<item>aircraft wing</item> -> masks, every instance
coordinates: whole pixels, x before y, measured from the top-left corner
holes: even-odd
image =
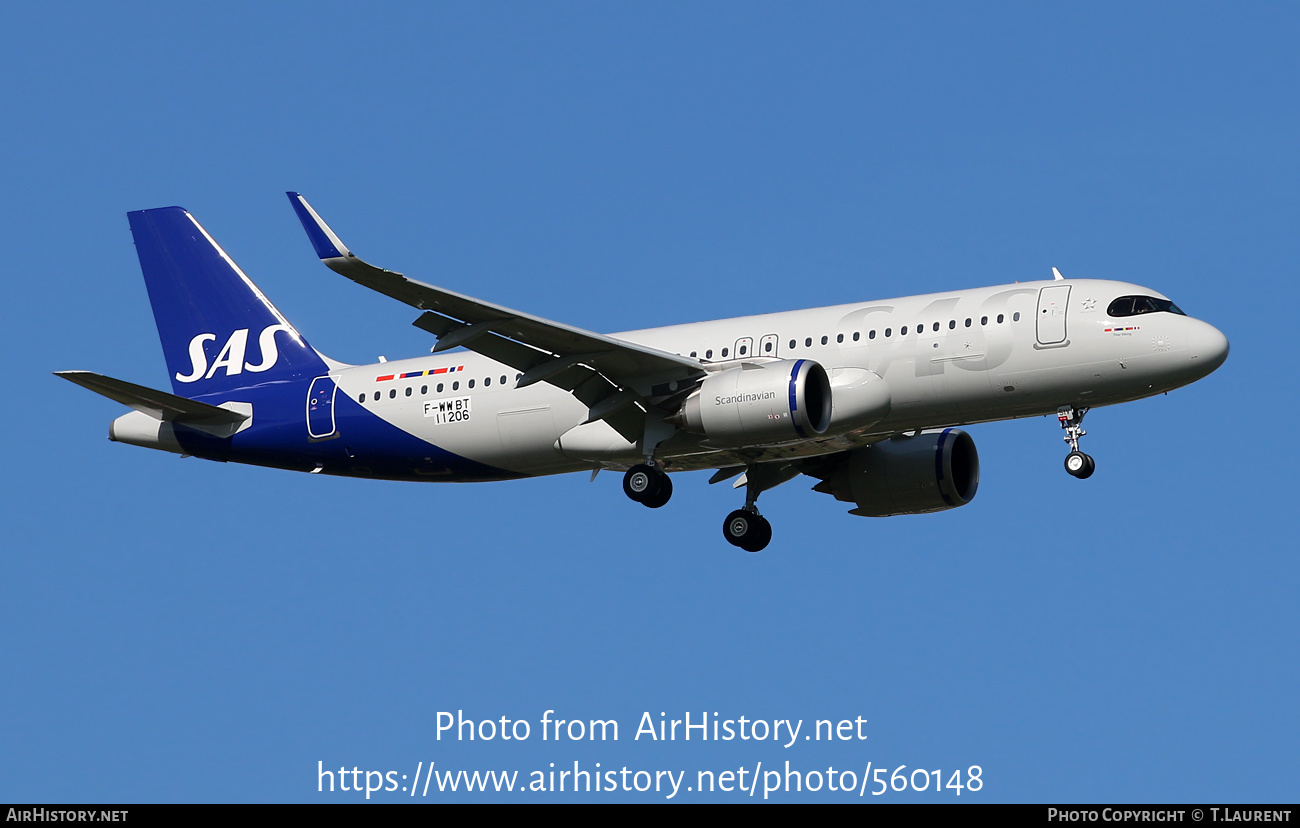
[[[329,268],[360,284],[424,311],[413,324],[439,337],[434,352],[462,346],[521,371],[520,387],[544,381],[569,391],[589,408],[589,421],[604,419],[630,441],[641,439],[645,419],[632,405],[648,410],[656,400],[676,395],[707,373],[696,360],[556,322],[410,279],[395,271],[374,267],[355,256],[298,192],[288,192],[290,200],[319,257]]]

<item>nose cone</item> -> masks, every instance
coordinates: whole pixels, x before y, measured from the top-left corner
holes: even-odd
[[[1188,350],[1189,356],[1199,376],[1208,375],[1224,363],[1229,352],[1229,344],[1224,334],[1212,326],[1195,319],[1196,323],[1188,335]]]

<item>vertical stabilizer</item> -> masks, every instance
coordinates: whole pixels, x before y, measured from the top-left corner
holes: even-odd
[[[193,397],[274,382],[310,378],[328,373],[327,364],[196,220],[183,208],[171,207],[132,212],[128,216],[174,390],[180,396]]]

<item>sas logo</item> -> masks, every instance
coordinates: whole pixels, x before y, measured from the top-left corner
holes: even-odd
[[[252,363],[244,361],[250,329],[240,329],[233,332],[209,367],[205,342],[217,340],[217,336],[212,333],[199,334],[189,342],[188,351],[193,370],[187,375],[175,374],[176,381],[188,383],[202,379],[211,379],[219,368],[224,368],[227,376],[233,376],[246,370],[252,372],[264,372],[275,366],[279,356],[275,336],[276,332],[284,332],[297,340],[297,333],[288,324],[277,324],[264,328],[259,335],[257,345],[261,355],[261,363]]]

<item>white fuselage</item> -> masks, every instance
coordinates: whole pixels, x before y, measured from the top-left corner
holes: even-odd
[[[1119,295],[1161,295],[1133,284],[1096,280],[1061,280],[1007,285],[616,333],[617,338],[699,360],[710,372],[771,359],[813,359],[827,371],[833,388],[869,370],[887,383],[890,402],[886,417],[867,427],[785,444],[732,450],[710,446],[701,436],[680,432],[660,446],[657,456],[669,470],[697,469],[838,452],[906,431],[1054,413],[1062,405],[1094,407],[1134,400],[1180,387],[1208,374],[1226,358],[1227,340],[1209,324],[1176,313],[1158,312],[1112,319],[1107,305]],[[343,393],[375,415],[423,441],[479,462],[528,476],[636,463],[639,448],[601,421],[583,425],[589,410],[569,393],[542,382],[516,389],[516,370],[471,352],[455,351],[420,358],[336,369],[330,375]]]

